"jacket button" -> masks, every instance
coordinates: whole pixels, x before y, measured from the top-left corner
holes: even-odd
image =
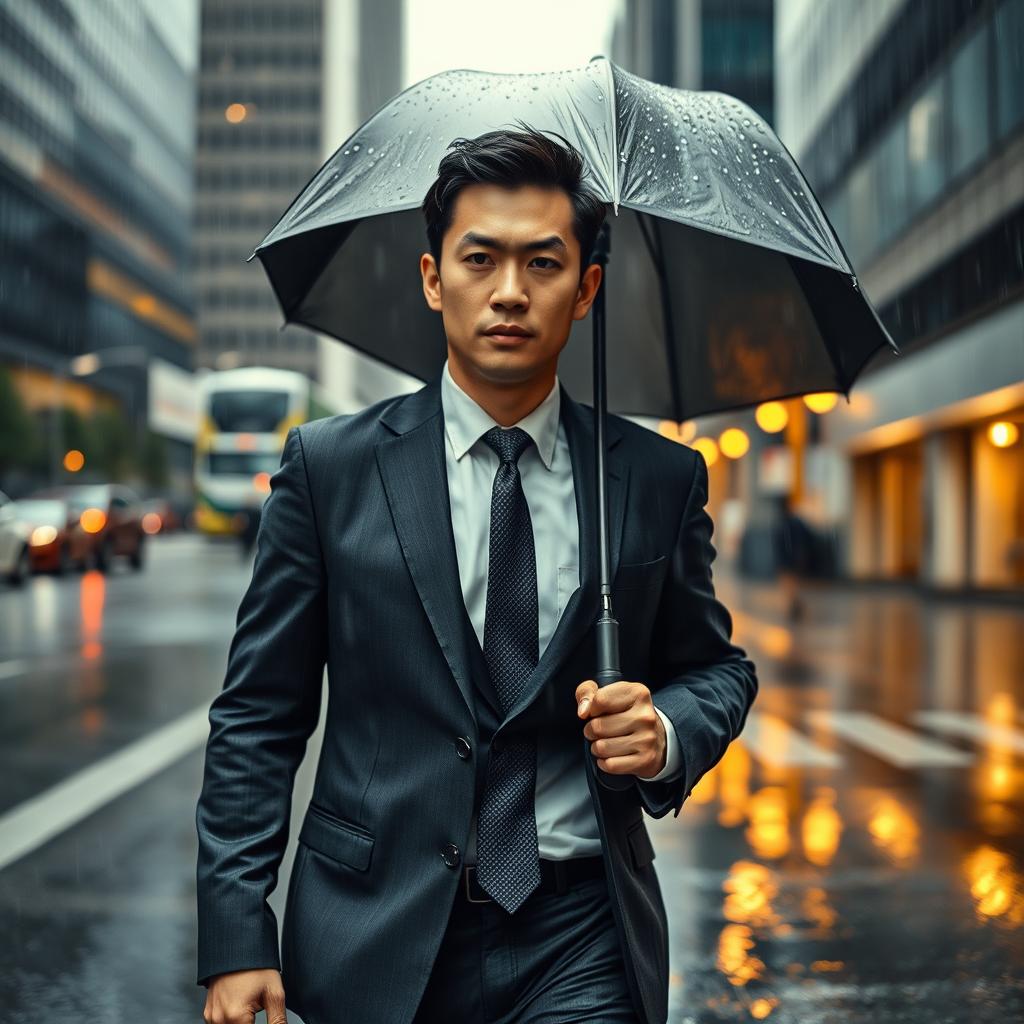
[[[456,740],[456,745],[458,756],[463,759],[470,759],[472,747],[467,737],[460,736]]]
[[[441,854],[445,864],[449,867],[454,868],[459,865],[461,857],[458,847],[453,844],[449,843],[442,848]]]

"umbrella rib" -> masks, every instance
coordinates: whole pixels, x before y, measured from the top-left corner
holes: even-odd
[[[606,87],[609,101],[610,121],[610,132],[612,148],[612,199],[615,217],[617,217],[620,197],[619,164],[617,121],[617,110],[614,75],[612,63],[608,58],[604,58],[603,63],[606,71],[608,83]]]

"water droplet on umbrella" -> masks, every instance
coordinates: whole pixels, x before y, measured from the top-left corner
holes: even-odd
[[[695,174],[692,176],[692,180],[695,181],[699,181],[699,176]]]
[[[359,144],[355,144],[353,147],[354,150],[357,151],[360,149],[360,145]]]

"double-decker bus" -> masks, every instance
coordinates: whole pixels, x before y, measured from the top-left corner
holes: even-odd
[[[291,426],[340,412],[325,396],[322,389],[301,372],[265,367],[246,367],[208,372],[198,380],[199,406],[199,426],[194,455],[195,528],[206,535],[239,535],[246,529],[249,515],[258,512],[270,490],[269,477],[278,469],[285,438]]]

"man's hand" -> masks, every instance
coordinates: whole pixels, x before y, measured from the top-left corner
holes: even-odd
[[[284,989],[280,972],[274,969],[258,969],[229,972],[217,975],[210,981],[203,1017],[206,1024],[253,1024],[257,1011],[265,1008],[267,1024],[287,1024]]]
[[[631,774],[644,779],[653,777],[665,768],[667,753],[667,739],[663,722],[654,707],[648,687],[641,682],[619,681],[599,687],[594,680],[585,680],[576,688],[577,712],[579,718],[588,720],[583,732],[586,738],[592,740],[591,751],[596,756],[598,767],[609,774]]]

